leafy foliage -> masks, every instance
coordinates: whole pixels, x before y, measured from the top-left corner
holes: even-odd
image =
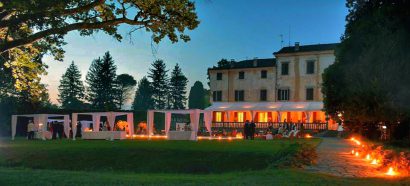
[[[126,101],[127,102],[130,99],[133,89],[135,86],[137,82],[136,81],[131,75],[127,74],[119,74],[116,79],[118,95],[118,106],[120,110]]]
[[[80,108],[83,104],[83,100],[85,97],[85,91],[83,83],[81,79],[81,74],[78,68],[74,63],[74,60],[62,76],[62,79],[60,80],[60,84],[58,88],[59,90],[59,101],[62,105],[62,108],[67,109],[75,109]]]
[[[205,99],[207,98],[206,93],[207,92],[204,88],[202,82],[198,81],[196,81],[192,87],[191,87],[189,95],[189,102],[188,107],[191,109],[203,109],[207,107],[208,106],[207,103],[208,101]]]
[[[170,92],[169,92],[171,103],[171,108],[174,109],[184,109],[185,107],[185,103],[187,99],[186,96],[186,86],[188,82],[188,80],[184,74],[182,73],[181,69],[177,63],[171,73],[170,84]]]
[[[136,91],[134,100],[132,108],[135,110],[145,110],[152,109],[154,105],[154,102],[152,96],[152,89],[151,84],[148,79],[144,76],[138,83],[138,86]]]
[[[136,30],[143,29],[152,33],[152,40],[157,43],[167,36],[173,43],[180,40],[189,41],[190,37],[185,34],[185,30],[194,30],[199,24],[198,18],[195,11],[195,4],[188,0],[179,0],[175,1],[161,0],[150,1],[144,0],[63,0],[56,1],[42,0],[1,0],[0,5],[0,55],[5,61],[0,64],[1,68],[6,67],[11,69],[14,84],[17,91],[27,91],[34,97],[38,97],[45,89],[40,83],[40,77],[45,74],[46,66],[40,62],[45,53],[54,56],[55,60],[63,61],[64,53],[62,46],[66,44],[64,37],[69,31],[79,31],[81,36],[88,36],[100,31],[112,36],[120,42],[124,38],[118,31],[119,24],[128,24],[130,29],[127,35],[131,36]]]
[[[341,43],[336,53],[336,62],[327,69],[323,76],[323,88],[325,108],[327,112],[334,115],[338,112],[343,112],[346,120],[352,123],[369,123],[373,125],[376,123],[382,122],[388,125],[403,121],[410,116],[410,101],[408,98],[410,95],[410,73],[410,53],[407,51],[410,46],[410,5],[410,1],[397,1],[377,0],[371,1],[347,0],[347,6],[350,12],[346,18],[347,21],[346,30]]]
[[[87,90],[88,95],[87,99],[92,104],[92,108],[101,110],[101,109],[106,111],[113,110],[117,109],[116,100],[117,96],[116,81],[116,66],[109,52],[106,52],[102,59],[100,58],[94,60],[91,65],[86,77],[86,81],[88,85]]]

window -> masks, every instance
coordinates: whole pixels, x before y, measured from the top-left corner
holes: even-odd
[[[261,91],[260,89],[260,101],[267,101],[267,90],[266,89],[262,89]]]
[[[244,122],[244,113],[242,112],[237,112],[237,122]]]
[[[222,80],[222,73],[217,73],[217,80]]]
[[[258,122],[268,122],[268,113],[266,112],[259,112],[258,115]]]
[[[240,73],[239,71],[239,79],[244,79],[245,78],[245,74],[242,70]]]
[[[314,74],[315,62],[316,61],[307,61],[306,64],[306,74]]]
[[[244,101],[244,90],[235,90],[235,101]]]
[[[307,101],[311,101],[314,100],[314,88],[306,88],[306,99]]]
[[[289,97],[290,93],[289,95],[290,90],[288,89],[278,89],[278,100],[281,101],[288,101],[289,99]]]
[[[213,91],[213,100],[214,102],[218,101],[222,101],[222,91]]]
[[[283,62],[281,65],[281,75],[289,75],[289,62]]]
[[[261,73],[261,77],[262,79],[266,79],[267,77],[267,71],[266,70],[262,70]]]
[[[218,122],[222,122],[222,112],[216,112],[215,115],[215,121]]]

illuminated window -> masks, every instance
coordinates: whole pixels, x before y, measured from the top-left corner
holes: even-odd
[[[258,117],[259,122],[267,122],[268,120],[268,113],[266,112],[259,112]]]
[[[242,112],[238,112],[237,115],[237,122],[244,122],[244,113]]]
[[[217,122],[221,122],[222,120],[222,113],[220,112],[216,112],[215,117],[216,115],[215,120]]]

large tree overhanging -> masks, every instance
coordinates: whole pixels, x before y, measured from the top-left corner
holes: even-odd
[[[49,0],[2,0],[0,3],[0,33],[0,54],[14,48],[32,44],[39,41],[44,41],[49,44],[59,47],[64,44],[63,37],[67,33],[74,30],[79,30],[81,35],[90,35],[97,31],[101,30],[119,40],[123,38],[117,31],[118,26],[122,24],[127,24],[132,26],[130,33],[138,29],[145,28],[147,32],[152,32],[154,41],[158,42],[167,36],[172,42],[177,42],[180,40],[187,41],[191,38],[183,33],[187,29],[192,30],[198,26],[199,22],[195,10],[194,3],[187,0],[78,0],[61,0],[57,1]]]

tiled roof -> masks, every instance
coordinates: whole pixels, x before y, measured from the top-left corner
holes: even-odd
[[[208,69],[210,70],[215,70],[230,69],[234,69],[251,68],[270,67],[274,67],[276,62],[276,59],[274,58],[268,58],[266,59],[259,59],[245,60],[237,62],[230,62],[230,65],[222,67],[217,67],[215,66],[211,68]]]
[[[299,46],[299,50],[295,50],[295,46],[284,47],[277,52],[274,53],[275,55],[278,54],[290,53],[305,52],[320,51],[333,50],[340,44],[338,43],[330,43],[328,44],[323,44],[307,45],[303,45]]]

